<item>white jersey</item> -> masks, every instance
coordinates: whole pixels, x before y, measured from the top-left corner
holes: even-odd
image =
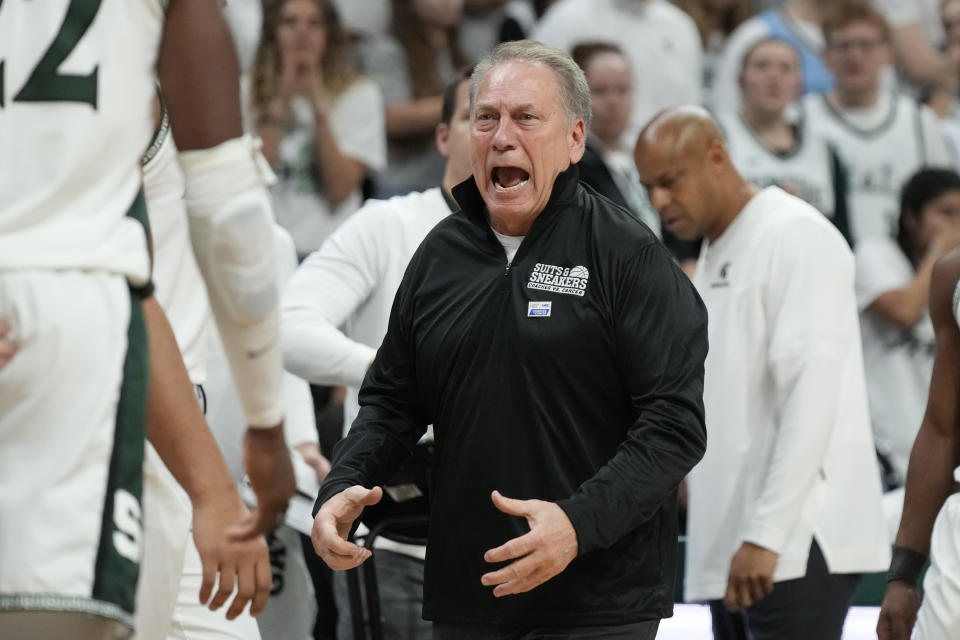
[[[898,227],[900,190],[905,182],[917,171],[925,166],[950,167],[952,163],[941,131],[933,113],[909,97],[883,93],[875,107],[864,110],[840,110],[828,101],[826,94],[807,95],[803,102],[806,116],[819,134],[833,143],[847,172],[850,237],[854,245],[862,239],[880,236],[895,237]]]
[[[777,186],[809,203],[829,218],[833,219],[836,209],[836,201],[832,166],[833,160],[827,141],[815,132],[807,118],[800,118],[795,129],[796,141],[793,148],[785,151],[774,150],[761,140],[739,114],[727,113],[718,117],[732,161],[743,177],[760,187]]]
[[[0,269],[95,269],[125,274],[135,284],[143,284],[149,278],[149,261],[142,224],[126,216],[141,186],[139,158],[150,140],[154,66],[163,20],[161,0],[48,0],[44,2],[5,0],[0,5],[0,231]]]
[[[178,151],[170,134],[168,120],[165,112],[153,142],[143,158],[144,191],[146,198],[155,254],[153,278],[156,296],[167,315],[191,380],[195,384],[202,384],[206,378],[208,334],[212,319],[205,285],[193,253],[189,232],[189,225],[184,200],[185,180],[177,158]]]

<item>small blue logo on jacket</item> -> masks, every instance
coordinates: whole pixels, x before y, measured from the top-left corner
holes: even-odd
[[[549,301],[539,302],[532,301],[528,303],[528,308],[527,317],[548,317],[551,315],[552,303]]]

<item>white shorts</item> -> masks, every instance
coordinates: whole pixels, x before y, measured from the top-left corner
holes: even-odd
[[[142,460],[145,434],[148,373],[146,334],[139,298],[134,301],[124,276],[98,272],[10,271],[0,273],[0,317],[10,324],[19,352],[0,373],[0,611],[67,611],[89,613],[131,626],[135,588],[142,548],[141,515]]]
[[[202,581],[202,566],[199,554],[191,537],[185,553],[179,594],[169,636],[169,640],[261,640],[256,620],[249,615],[249,608],[234,620],[228,621],[225,616],[233,597],[229,599],[220,609],[213,611],[199,602],[199,592]]]
[[[227,620],[225,616],[232,598],[216,612],[199,603],[199,591],[202,580],[202,565],[190,531],[192,508],[189,498],[148,443],[144,468],[144,515],[146,547],[136,601],[136,640],[260,640],[256,621],[246,611],[233,621]]]
[[[954,494],[947,499],[936,518],[931,539],[930,565],[923,582],[924,594],[916,625],[916,640],[943,640],[949,638],[960,638],[960,494]]]
[[[189,498],[166,467],[153,447],[147,443],[144,467],[144,488],[143,493],[145,550],[137,592],[135,622],[137,640],[165,640],[170,633],[172,617],[178,596],[185,552],[189,540],[192,508]]]

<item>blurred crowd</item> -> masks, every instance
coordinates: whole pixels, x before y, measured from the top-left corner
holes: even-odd
[[[853,250],[870,412],[879,470],[890,497],[891,538],[899,518],[897,490],[903,487],[910,450],[923,414],[932,369],[934,340],[927,308],[932,263],[960,240],[960,0],[557,0],[229,0],[226,9],[241,60],[245,126],[260,139],[277,180],[272,188],[277,221],[291,234],[300,260],[318,272],[337,262],[337,248],[324,245],[369,198],[385,199],[452,185],[469,176],[469,159],[442,145],[438,124],[453,138],[463,118],[450,91],[491,47],[506,40],[535,39],[568,51],[584,71],[591,91],[593,115],[580,180],[632,211],[662,237],[689,275],[695,268],[700,244],[680,241],[665,228],[639,181],[632,154],[640,130],[662,108],[695,103],[708,108],[720,124],[733,162],[744,177],[761,187],[776,185],[812,204],[839,229]],[[366,330],[363,306],[380,294],[379,323],[385,323],[392,290],[386,285],[329,316],[334,327],[368,347],[352,354],[358,366],[343,375],[303,368],[294,372],[311,381],[321,446],[303,454],[322,477],[331,448],[355,414],[356,390],[378,343],[377,330]],[[333,637],[335,625],[317,625],[314,637]],[[313,575],[318,598],[326,597],[323,576]],[[291,304],[288,289],[284,330],[290,330]],[[298,304],[310,295],[301,275]],[[375,230],[388,223],[367,220],[362,228]],[[446,214],[439,192],[431,205]],[[404,634],[420,622],[398,623]]]

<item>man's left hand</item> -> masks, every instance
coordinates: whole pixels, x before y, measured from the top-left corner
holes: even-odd
[[[773,575],[779,555],[775,552],[745,541],[740,548],[734,555],[731,562],[726,592],[724,600],[727,607],[734,612],[751,606],[773,591],[774,586]]]
[[[577,555],[578,547],[576,532],[565,512],[556,503],[537,500],[520,500],[503,497],[498,491],[492,491],[492,501],[499,510],[510,515],[524,517],[530,528],[529,532],[485,553],[484,559],[490,564],[516,560],[501,569],[483,575],[480,581],[486,586],[495,586],[493,594],[498,597],[530,591],[563,571]]]
[[[243,445],[244,465],[252,488],[257,498],[257,506],[255,512],[242,522],[231,529],[231,535],[238,539],[251,539],[261,534],[271,531],[281,524],[290,498],[296,490],[295,480],[289,451],[284,440],[283,423],[269,428],[248,428],[244,437]]]

